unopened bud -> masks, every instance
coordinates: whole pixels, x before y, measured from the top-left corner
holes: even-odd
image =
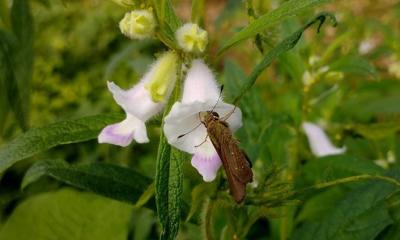
[[[204,52],[205,49],[208,43],[208,36],[207,32],[203,29],[202,29],[196,24],[191,23],[187,23],[184,25],[176,31],[176,39],[178,43],[178,44],[184,51],[189,52],[200,53]]]
[[[156,21],[153,15],[152,11],[146,10],[134,10],[125,14],[124,18],[120,21],[119,26],[120,29],[123,34],[132,39],[143,39],[152,36],[154,32],[156,25]]]

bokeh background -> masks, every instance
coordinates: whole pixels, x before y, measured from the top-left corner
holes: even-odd
[[[326,24],[317,35],[316,29],[309,29],[295,48],[282,56],[259,77],[255,86],[240,103],[244,116],[244,126],[236,135],[252,160],[257,183],[265,186],[266,191],[284,189],[289,185],[298,188],[346,177],[365,174],[382,174],[400,167],[400,2],[393,0],[355,0],[351,1],[333,1],[299,15],[263,32],[265,53],[320,11],[331,11],[339,21],[336,28]],[[146,71],[158,52],[166,48],[157,39],[141,42],[130,40],[120,33],[118,25],[126,10],[112,1],[89,0],[67,1],[31,0],[29,4],[32,19],[32,70],[21,74],[31,74],[31,82],[24,85],[26,120],[24,125],[5,98],[9,94],[3,84],[0,90],[0,146],[7,147],[11,140],[23,134],[27,129],[45,126],[50,123],[104,113],[123,113],[107,90],[106,81],[113,81],[125,89],[132,86]],[[21,182],[27,170],[35,163],[42,160],[61,159],[71,164],[84,164],[96,162],[109,163],[132,168],[150,178],[154,178],[161,119],[160,115],[148,123],[150,143],[142,145],[135,143],[125,148],[98,144],[96,139],[81,143],[58,146],[20,162],[0,175],[0,239],[157,239],[160,232],[156,213],[148,208],[120,202],[72,187],[51,177],[43,177],[21,190]],[[384,186],[357,183],[318,190],[294,200],[267,207],[259,206],[248,209],[248,218],[235,218],[235,213],[243,210],[222,204],[214,211],[211,223],[212,235],[215,239],[231,239],[238,225],[244,226],[239,239],[336,239],[335,234],[343,239],[400,239],[400,211],[396,193],[388,195],[379,192]],[[221,84],[225,85],[225,96],[228,102],[236,94],[238,83],[247,76],[263,57],[254,40],[248,40],[234,47],[218,59],[216,53],[227,39],[249,23],[245,0],[207,0],[201,21],[209,34],[210,41],[206,56]],[[202,223],[203,203],[208,201],[204,192],[207,186],[188,161],[184,165],[184,200],[195,209],[197,220],[187,221],[181,227],[179,239],[204,239],[206,227]],[[312,154],[306,137],[299,126],[305,121],[317,123],[325,129],[335,145],[346,147],[346,154],[319,158]],[[277,7],[282,1],[253,0],[255,15],[261,15]],[[177,14],[186,21],[191,21],[191,1],[173,1]],[[13,1],[1,0],[2,6],[0,28],[5,31],[10,30],[8,9]],[[325,228],[329,238],[312,238],[311,232]],[[346,216],[349,210],[356,208],[365,209],[355,214],[349,220]],[[338,226],[341,221],[347,223],[345,231]],[[344,205],[346,201],[356,205]],[[17,66],[16,71],[25,71]]]

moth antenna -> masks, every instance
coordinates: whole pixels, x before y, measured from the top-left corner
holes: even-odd
[[[226,121],[235,111],[237,107],[236,105],[235,105],[232,111],[231,111],[225,115],[225,116],[221,118],[222,121]]]
[[[217,101],[211,110],[211,112],[214,111],[214,110],[219,102],[222,96],[222,92],[223,92],[224,85],[222,85],[220,91],[219,96]]]
[[[201,121],[199,124],[189,131],[185,133],[178,136],[177,138],[179,139],[192,132],[198,128],[202,123]]]
[[[187,132],[178,136],[177,138],[179,139],[192,132],[198,128],[201,124],[203,124],[203,122],[202,122],[200,117],[200,113],[199,111],[198,115],[200,122],[199,124],[194,127],[194,128]]]

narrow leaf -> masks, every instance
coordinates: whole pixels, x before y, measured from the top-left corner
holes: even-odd
[[[33,68],[33,21],[28,0],[14,0],[11,10],[11,21],[12,29],[17,41],[13,45],[12,66],[14,71],[17,87],[12,94],[17,94],[16,102],[15,105],[18,106],[14,109],[17,119],[24,130],[27,130],[28,126],[30,95],[30,90]]]
[[[131,169],[109,164],[96,163],[85,165],[72,166],[61,160],[44,160],[36,163],[27,171],[22,182],[21,187],[22,189],[43,176],[48,176],[78,188],[93,192],[116,200],[132,203],[136,203],[136,202],[147,188],[151,184],[152,180]]]
[[[101,129],[105,127],[106,125],[121,119],[121,115],[97,115],[95,116],[85,117],[80,119],[63,121],[51,124],[47,126],[30,130],[0,148],[0,173],[4,172],[4,171],[20,160],[30,157],[38,153],[59,145],[81,142],[97,138],[97,136]]]
[[[270,27],[289,17],[293,16],[300,12],[315,6],[322,3],[329,1],[327,0],[291,0],[284,3],[278,8],[269,12],[255,20],[250,25],[243,29],[226,42],[220,50],[218,54],[221,54],[229,48],[238,43],[248,38],[252,37]]]
[[[182,200],[183,182],[183,178],[182,165],[184,157],[183,153],[174,148],[169,145],[163,133],[161,133],[156,166],[155,192],[157,211],[160,222],[162,228],[161,239],[176,239],[179,229],[181,214],[182,211],[188,212]],[[176,85],[173,93],[164,112],[164,115],[168,114],[173,104],[180,96],[181,81],[177,81]],[[181,80],[182,76],[177,79]]]
[[[322,25],[326,20],[328,18],[332,19],[335,27],[336,23],[336,18],[332,14],[328,13],[321,13],[312,19],[306,24],[298,30],[282,41],[275,47],[268,52],[264,57],[262,61],[254,68],[250,75],[245,81],[243,85],[241,94],[235,98],[235,103],[253,86],[255,82],[258,77],[272,62],[274,60],[282,54],[288,51],[296,46],[302,35],[305,30],[314,24],[319,22],[318,31],[319,31]]]

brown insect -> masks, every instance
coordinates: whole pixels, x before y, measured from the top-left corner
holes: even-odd
[[[230,189],[230,192],[236,202],[240,203],[244,200],[246,193],[246,184],[252,182],[253,176],[251,168],[251,163],[245,152],[239,148],[239,142],[234,138],[227,122],[226,121],[234,112],[236,107],[224,117],[220,118],[218,113],[214,111],[214,110],[218,103],[219,99],[218,100],[214,107],[210,111],[199,113],[199,116],[201,123],[188,133],[179,136],[178,138],[181,138],[195,129],[202,124],[207,128],[207,136],[203,143],[200,143],[197,147],[204,143],[207,139],[209,137],[220,158],[227,177]],[[223,89],[221,88],[221,94]]]
[[[229,184],[231,194],[237,203],[239,203],[243,201],[245,197],[247,183],[252,182],[253,176],[251,168],[251,163],[244,151],[240,149],[238,141],[234,138],[227,122],[224,120],[228,117],[220,118],[217,112],[211,111],[207,111],[203,116],[201,121],[204,125],[206,127],[208,135],[222,162]]]

